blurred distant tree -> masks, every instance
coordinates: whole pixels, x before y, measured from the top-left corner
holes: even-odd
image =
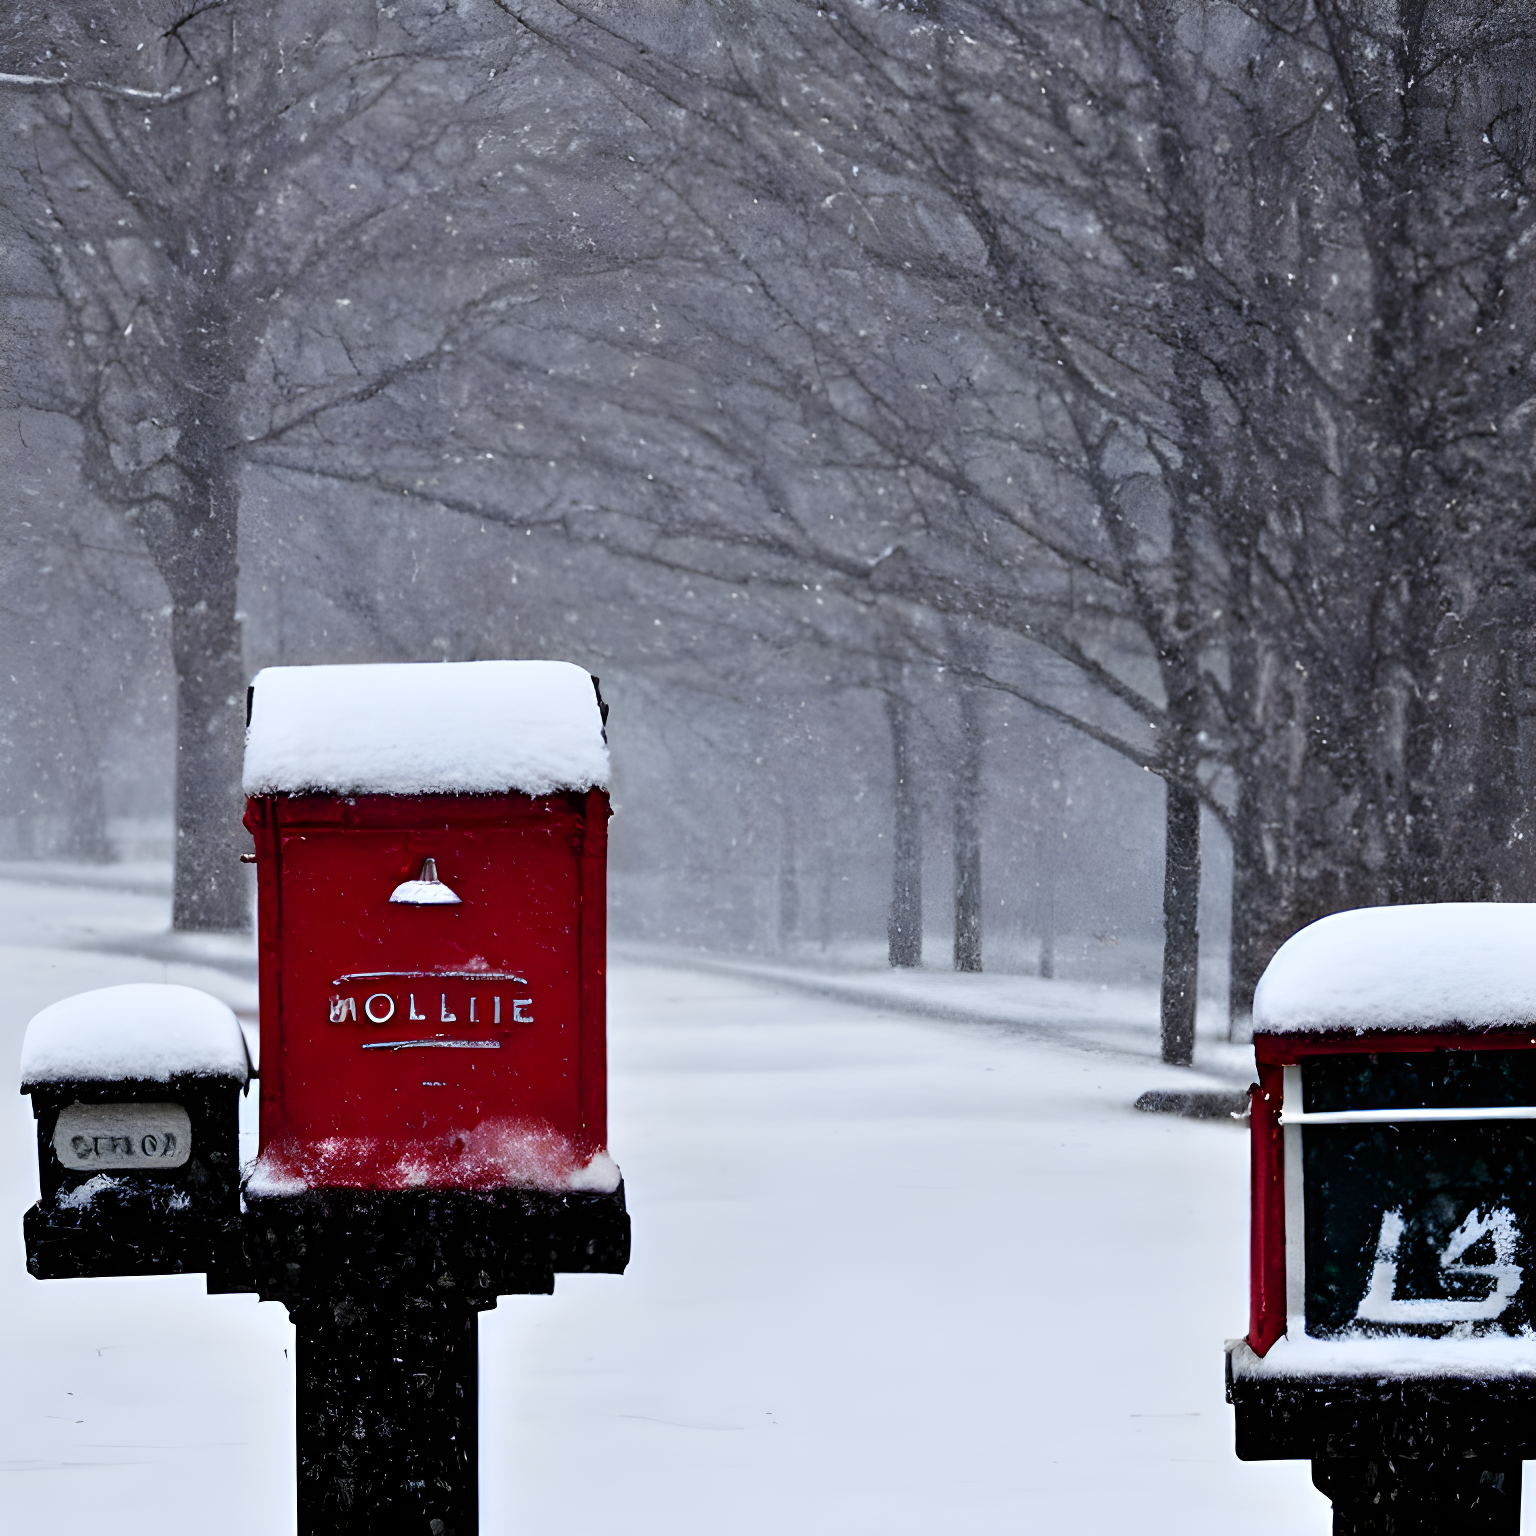
[[[892,743],[893,767],[893,891],[888,918],[888,959],[892,967],[911,968],[922,964],[923,928],[921,795],[915,759],[913,709],[902,664],[893,660],[885,664],[882,690]]]
[[[237,928],[249,922],[240,868],[238,787],[245,681],[236,598],[242,470],[265,456],[322,466],[361,404],[422,386],[527,278],[506,262],[517,240],[500,195],[507,137],[477,160],[484,135],[502,123],[523,39],[413,0],[387,9],[321,0],[179,4],[150,0],[86,9],[22,2],[0,24],[0,82],[9,129],[1,200],[52,287],[51,303],[28,317],[35,332],[59,336],[43,367],[14,382],[23,400],[78,424],[89,490],[133,522],[169,592],[177,697],[175,925],[184,928]]]
[[[945,647],[964,668],[956,687],[956,738],[951,779],[954,923],[953,966],[959,972],[980,972],[983,968],[983,909],[982,894],[983,850],[981,828],[985,731],[982,692],[969,675],[985,662],[974,637],[951,624]]]
[[[73,476],[53,473],[47,458],[65,445],[46,440],[35,421],[31,444],[22,439],[5,456],[6,480],[32,517],[9,517],[0,540],[0,645],[6,654],[6,686],[0,693],[0,759],[4,764],[6,808],[15,818],[15,853],[102,863],[112,857],[107,795],[110,743],[159,671],[149,651],[162,638],[155,612],[161,600],[144,556],[100,508],[54,497],[72,485]]]

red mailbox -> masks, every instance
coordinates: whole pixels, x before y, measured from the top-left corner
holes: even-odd
[[[263,670],[252,687],[245,773],[246,823],[256,838],[259,891],[261,1026],[261,1153],[252,1189],[273,1194],[301,1188],[613,1190],[619,1174],[606,1155],[605,985],[606,741],[601,703],[590,675],[567,663],[490,661],[452,664],[288,667]]]

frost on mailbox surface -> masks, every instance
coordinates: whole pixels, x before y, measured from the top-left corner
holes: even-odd
[[[1450,1027],[1489,1028],[1536,1023],[1536,903],[1442,903],[1358,909],[1328,916],[1299,931],[1279,949],[1255,990],[1253,1026],[1258,1032],[1428,1030]]]
[[[607,787],[610,762],[591,674],[567,662],[527,660],[266,668],[255,679],[244,771],[244,791],[248,796],[315,791],[349,794],[497,793],[515,791],[534,796]]]
[[[246,1083],[250,1066],[238,1021],[227,1005],[198,989],[170,984],[132,983],[81,993],[45,1008],[30,1020],[23,1045],[21,1067],[23,1092],[40,1085],[77,1081],[169,1081],[172,1077],[188,1075],[230,1078]]]

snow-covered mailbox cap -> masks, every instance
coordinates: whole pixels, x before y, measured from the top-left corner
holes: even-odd
[[[249,1190],[257,1197],[322,1185],[374,1189],[523,1185],[555,1189],[617,1187],[605,1147],[604,945],[608,751],[597,681],[579,667],[555,661],[483,661],[470,663],[288,667],[263,670],[252,685],[244,780],[258,869],[262,1028],[261,1160]]]
[[[252,685],[243,781],[247,797],[312,792],[397,795],[522,793],[530,796],[607,787],[609,763],[601,704],[592,676],[573,664],[550,661],[482,661],[478,662],[265,668]]]
[[[135,982],[76,994],[44,1008],[29,1021],[21,1056],[22,1092],[58,1089],[85,1082],[103,1085],[130,1082],[164,1084],[184,1077],[220,1078],[246,1085],[250,1068],[242,1032],[233,1011],[218,999],[193,987]]]
[[[37,1123],[41,1200],[24,1217],[29,1269],[40,1278],[215,1270],[233,1253],[238,1205],[238,1100],[251,1071],[242,1031],[232,1011],[218,999],[188,986],[129,983],[78,994],[43,1009],[28,1024],[21,1059],[22,1091],[30,1094]]]
[[[1536,904],[1468,903],[1367,908],[1330,915],[1295,934],[1276,953],[1255,991],[1254,1028],[1259,1081],[1253,1092],[1252,1294],[1249,1335],[1229,1350],[1243,1455],[1243,1385],[1288,1380],[1527,1376],[1536,1383],[1536,1063]],[[1313,1454],[1304,1450],[1263,1451],[1250,1444],[1252,1456]]]

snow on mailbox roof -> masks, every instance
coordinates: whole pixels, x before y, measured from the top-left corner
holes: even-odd
[[[1536,1023],[1536,903],[1447,903],[1364,908],[1327,916],[1296,933],[1281,946],[1261,978],[1254,996],[1253,1025],[1260,1032],[1417,1030],[1454,1026],[1485,1028]]]
[[[173,984],[132,983],[79,993],[41,1010],[28,1024],[21,1056],[22,1087],[72,1081],[167,1081],[179,1075],[212,1076],[248,1081],[249,1062],[238,1020],[227,1005],[201,990]]]
[[[247,795],[312,791],[395,794],[523,792],[532,796],[608,785],[608,753],[592,676],[579,667],[564,662],[527,660],[266,668],[256,675],[242,781]]]

